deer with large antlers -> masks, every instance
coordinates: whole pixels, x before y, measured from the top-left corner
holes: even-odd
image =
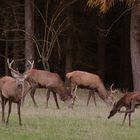
[[[134,93],[128,93],[121,98],[119,99],[117,103],[114,103],[112,110],[111,110],[109,115],[108,118],[109,119],[113,116],[118,112],[119,113],[125,113],[122,125],[123,125],[128,114],[129,120],[129,126],[131,126],[131,112],[132,114],[139,105],[140,107],[140,93],[132,92]],[[122,107],[124,107],[127,109],[125,110],[121,110]]]
[[[95,91],[98,92],[99,97],[108,105],[112,105],[113,103],[113,99],[107,92],[103,83],[101,79],[98,75],[83,71],[74,71],[67,73],[66,76],[69,81],[70,81],[72,89],[71,88],[72,94],[73,92],[76,97],[76,91],[78,86],[81,86],[87,88],[91,90],[91,92]]]
[[[11,66],[14,61],[13,60],[10,64],[9,61],[10,60],[7,60],[8,66],[11,71],[11,73],[14,78],[10,77],[11,76],[6,76],[0,79],[0,85],[1,97],[2,113],[2,122],[5,122],[5,106],[8,101],[9,106],[7,120],[6,119],[6,124],[8,124],[11,111],[11,107],[12,103],[16,103],[17,105],[18,110],[19,124],[22,125],[21,121],[21,117],[20,108],[21,102],[25,95],[26,92],[27,94],[27,90],[25,93],[25,87],[27,88],[28,83],[25,84],[26,75],[21,74],[13,69]]]
[[[44,87],[50,90],[49,91],[49,92],[52,91],[54,95],[55,94],[57,93],[60,97],[61,100],[65,102],[68,106],[68,107],[72,108],[73,107],[73,103],[75,99],[75,98],[71,93],[65,86],[64,83],[60,77],[57,73],[53,73],[48,71],[42,70],[33,69],[33,63],[35,62],[30,62],[28,59],[29,64],[31,65],[31,69],[26,71],[27,77],[27,79],[32,86],[33,88],[39,85],[42,87]]]

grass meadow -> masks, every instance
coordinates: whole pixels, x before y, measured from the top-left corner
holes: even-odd
[[[106,106],[104,102],[97,97],[97,106],[95,106],[92,99],[88,107],[86,106],[87,94],[87,90],[78,90],[78,100],[75,105],[73,110],[67,108],[67,106],[61,101],[59,101],[60,106],[60,110],[56,109],[56,107],[53,98],[50,99],[48,109],[45,109],[45,90],[38,90],[36,94],[36,99],[38,104],[38,108],[34,107],[29,95],[26,97],[24,106],[21,109],[22,122],[23,126],[19,126],[18,122],[17,109],[14,103],[12,107],[12,112],[10,118],[8,127],[4,124],[0,123],[0,140],[140,140],[140,110],[136,110],[132,117],[132,125],[130,128],[128,125],[128,118],[126,121],[124,126],[121,125],[124,114],[117,114],[108,121],[107,117],[111,109]],[[1,118],[1,113],[0,116]]]

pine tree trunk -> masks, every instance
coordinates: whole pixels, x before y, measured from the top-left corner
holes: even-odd
[[[34,0],[25,0],[25,57],[26,59],[31,61],[34,60],[34,45],[33,41],[34,29],[34,8],[33,6]],[[28,69],[28,65],[26,62],[25,68]]]
[[[138,4],[133,8],[132,7],[131,20],[131,32],[130,36],[131,34],[130,38],[132,39],[130,39],[131,43],[131,61],[132,67],[133,83],[133,87],[135,91],[138,90],[136,91],[140,91],[140,3]]]

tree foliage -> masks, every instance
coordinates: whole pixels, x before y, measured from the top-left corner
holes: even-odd
[[[133,5],[136,0],[87,0],[87,6],[90,8],[95,6],[99,6],[100,11],[103,13],[107,12],[111,7],[120,2],[124,2],[126,5],[131,6]]]

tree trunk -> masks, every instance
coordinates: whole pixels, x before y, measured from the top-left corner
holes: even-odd
[[[9,75],[9,70],[7,66],[7,58],[9,58],[9,49],[8,45],[9,47],[9,42],[7,41],[9,37],[9,33],[6,33],[5,36],[6,41],[5,42],[5,53],[4,51],[5,55],[4,53],[5,57],[5,75]],[[4,25],[4,30],[5,32],[8,28],[10,23],[10,17],[9,19],[10,15],[9,17],[9,12],[7,9],[5,12]],[[5,1],[7,5],[7,2],[9,2],[9,1]]]
[[[121,22],[121,33],[120,37],[121,42],[120,47],[121,45],[120,52],[120,68],[119,75],[120,73],[119,82],[120,80],[119,84],[120,88],[122,88],[126,89],[130,91],[132,91],[133,86],[131,85],[133,85],[132,80],[132,73],[130,53],[130,13],[127,13],[124,17]]]
[[[136,90],[140,91],[140,3],[138,4],[136,4],[135,7],[132,8],[131,15],[131,31],[130,35],[132,36],[130,36],[131,40],[130,38],[131,44],[131,61],[132,67],[133,83],[133,87],[136,92]]]
[[[34,0],[25,0],[25,57],[26,59],[31,61],[34,60],[34,45],[33,41],[34,29],[34,8],[33,6]],[[28,65],[29,67],[28,63],[26,63],[25,68],[28,69]]]
[[[67,41],[66,54],[66,64],[65,69],[66,73],[72,71],[72,51],[71,38],[69,35]]]
[[[66,58],[65,69],[65,73],[72,71],[72,55],[73,57],[72,52],[72,45],[73,47],[72,42],[72,31],[73,33],[72,28],[70,28],[68,31],[67,39],[65,43],[66,43]],[[73,10],[71,6],[70,6],[67,11],[68,21],[66,22],[70,23],[70,27],[73,27],[72,26],[72,16],[73,12],[72,14]]]
[[[73,45],[72,42],[73,44],[72,39],[72,31],[73,33],[72,28],[70,28],[68,31],[68,33],[66,41],[65,42],[66,46],[65,50],[66,48],[65,62],[65,73],[72,71],[72,59],[73,61],[72,57],[73,59],[72,50]],[[72,18],[71,19],[73,12],[72,14],[73,9],[70,9],[73,7],[69,7],[67,13],[68,18],[69,18],[67,22],[70,23],[70,27],[73,27],[72,26],[72,20],[71,22]],[[66,86],[70,85],[69,84],[69,82],[67,78],[65,80]]]

